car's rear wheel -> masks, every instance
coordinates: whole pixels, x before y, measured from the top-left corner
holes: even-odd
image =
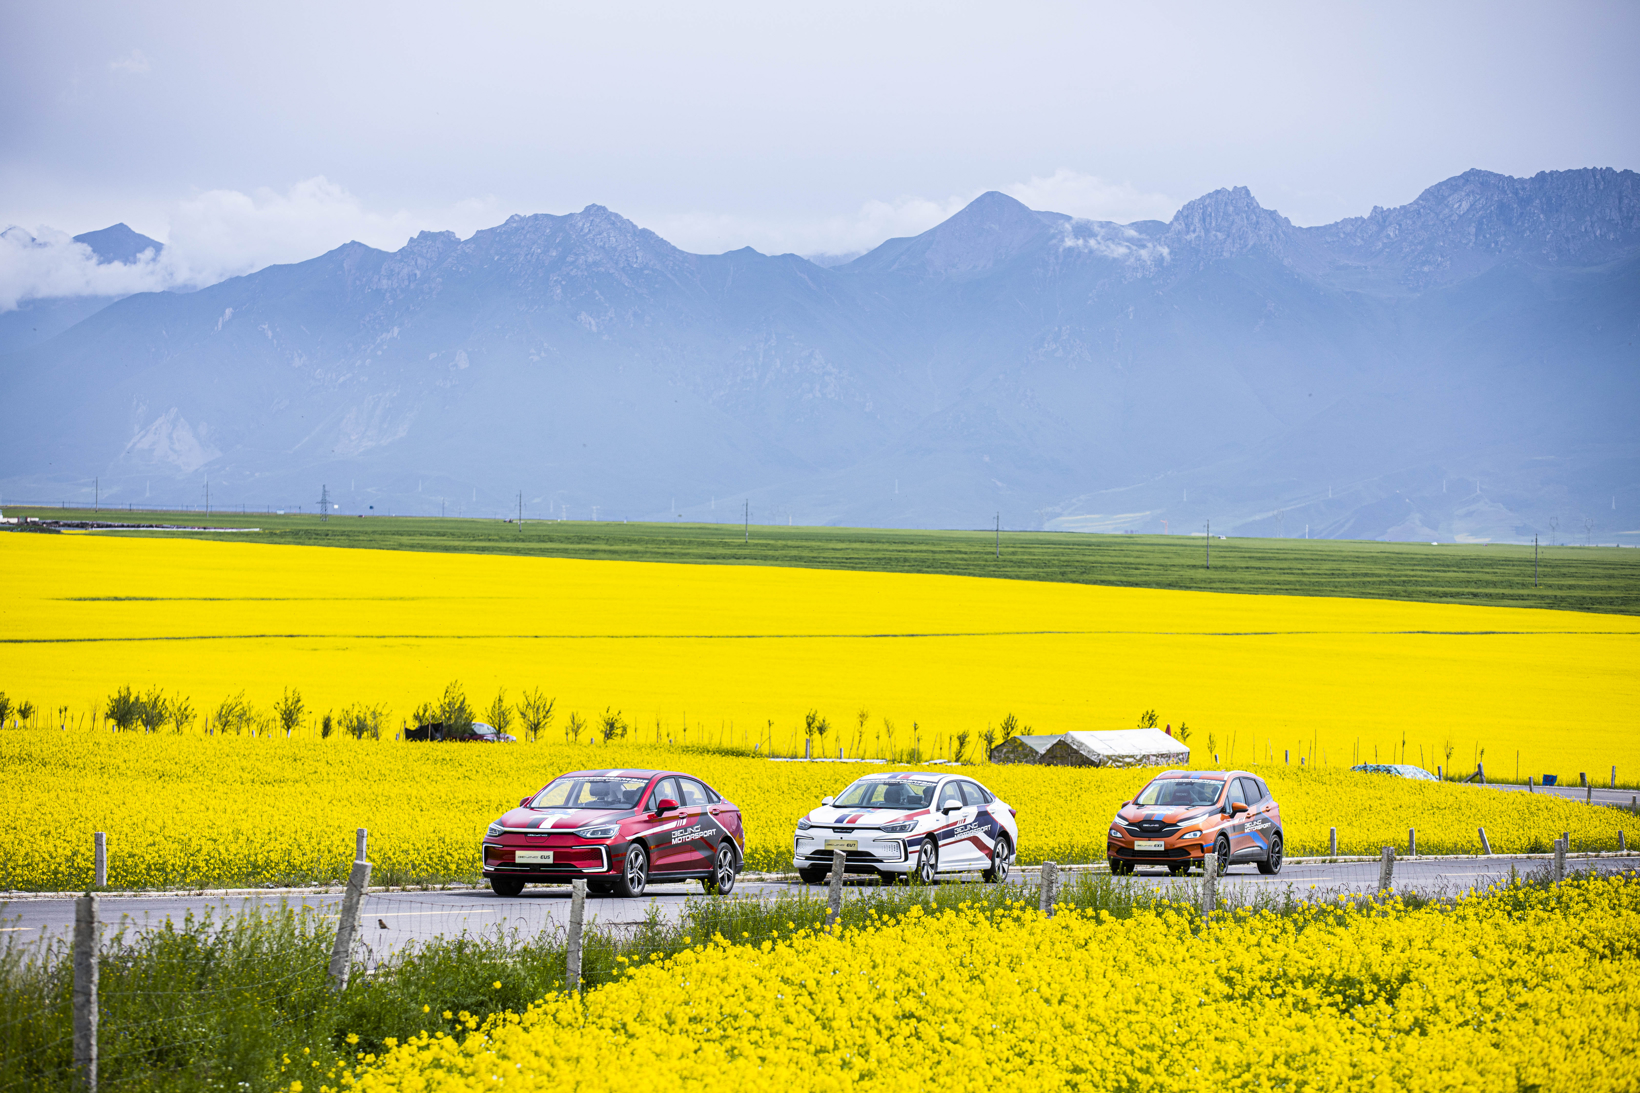
[[[1207,865],[1207,869],[1216,866],[1218,875],[1224,875],[1229,868],[1231,855],[1230,841],[1226,835],[1220,834],[1214,845],[1214,853]]]
[[[624,868],[615,885],[616,893],[625,898],[633,898],[641,896],[646,888],[649,874],[649,860],[645,848],[640,844],[634,843],[627,851]]]
[[[924,840],[919,849],[914,875],[918,882],[924,885],[935,885],[938,879],[938,860],[939,854],[936,842],[931,838]]]
[[[1257,863],[1260,874],[1271,875],[1279,874],[1284,860],[1284,842],[1279,832],[1272,837],[1267,853],[1267,861]]]
[[[1014,857],[1014,853],[1010,842],[1006,835],[999,835],[994,846],[990,868],[984,872],[983,879],[988,883],[1001,883],[1006,882],[1010,874]]]
[[[524,878],[514,877],[504,877],[498,876],[491,878],[490,883],[492,890],[496,895],[504,897],[515,897],[522,893],[525,886]]]
[[[1115,858],[1109,858],[1108,863],[1111,874],[1117,876],[1124,876],[1133,873],[1133,863]]]
[[[828,870],[804,869],[799,869],[798,874],[801,881],[805,884],[816,884],[824,882],[828,875]]]
[[[713,875],[703,883],[708,894],[728,895],[734,890],[739,869],[738,859],[732,843],[725,839],[720,844],[714,859]]]

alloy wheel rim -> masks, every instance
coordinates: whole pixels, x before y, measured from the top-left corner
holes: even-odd
[[[921,852],[918,871],[920,879],[926,884],[932,883],[933,879],[937,872],[934,855],[930,847],[925,844]]]
[[[733,861],[733,856],[726,846],[720,849],[718,856],[718,881],[719,887],[724,887],[732,883],[734,878]]]
[[[643,862],[643,856],[641,852],[636,851],[629,856],[627,868],[627,877],[629,886],[636,890],[642,888],[645,880],[645,870]]]
[[[1005,880],[1011,871],[1012,853],[1011,845],[1005,842],[998,844],[993,869],[994,873],[999,880]]]

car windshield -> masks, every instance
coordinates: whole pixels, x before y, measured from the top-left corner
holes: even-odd
[[[530,803],[530,808],[601,809],[635,809],[644,788],[648,783],[648,778],[600,776],[568,776],[556,779],[536,795]]]
[[[936,783],[933,779],[925,781],[862,779],[849,786],[833,801],[833,806],[839,808],[877,808],[910,810],[930,807]]]
[[[1225,784],[1223,780],[1212,780],[1193,778],[1158,779],[1149,784],[1135,800],[1135,805],[1148,806],[1191,807],[1211,804],[1216,801]]]

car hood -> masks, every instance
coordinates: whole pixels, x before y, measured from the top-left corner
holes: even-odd
[[[595,824],[616,822],[634,817],[635,811],[628,809],[592,810],[588,809],[532,809],[519,807],[507,812],[500,821],[505,828],[516,829],[571,830]]]
[[[874,827],[906,820],[917,820],[930,814],[928,809],[905,810],[897,809],[851,809],[823,806],[810,811],[807,818],[811,823],[832,826],[853,826]]]
[[[1212,814],[1214,810],[1211,806],[1179,807],[1146,807],[1129,805],[1119,810],[1117,818],[1125,823],[1138,823],[1144,821],[1149,821],[1173,824],[1184,824],[1200,820]]]

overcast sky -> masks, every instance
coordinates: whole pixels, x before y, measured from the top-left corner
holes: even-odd
[[[353,238],[391,249],[422,228],[470,233],[516,212],[569,212],[599,202],[691,250],[844,253],[926,229],[987,188],[1004,190],[1039,208],[1117,221],[1168,217],[1186,200],[1234,184],[1303,225],[1408,202],[1430,184],[1474,166],[1517,175],[1583,166],[1640,167],[1640,3],[1159,3],[1154,5],[893,3],[735,4],[99,3],[5,4],[0,28],[0,220],[48,240],[123,221],[175,248],[173,276],[203,280],[314,255]],[[3,255],[13,281],[36,277]]]

